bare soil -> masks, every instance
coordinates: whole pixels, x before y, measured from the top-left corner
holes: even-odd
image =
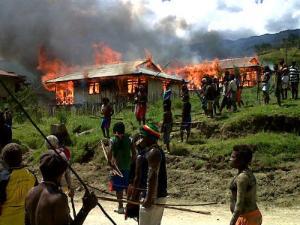
[[[174,210],[169,209],[165,209],[163,218],[162,225],[222,225],[229,224],[230,219],[231,215],[227,206],[225,205],[216,205],[218,206],[200,207],[193,207],[193,209],[204,210],[209,211],[213,214],[209,215],[203,215],[192,213],[185,212],[181,212]],[[268,225],[299,225],[299,218],[300,208],[272,208],[260,207],[263,217],[263,224]],[[137,222],[132,219],[124,221],[124,215],[120,215],[112,211],[116,208],[116,204],[104,202],[102,204],[107,212],[113,219],[118,225],[137,225]],[[85,225],[95,225],[99,224],[104,225],[111,225],[110,221],[103,215],[99,208],[96,208],[91,211],[84,224]],[[77,212],[81,205],[79,202],[76,204]]]
[[[182,200],[190,200],[202,202],[217,202],[223,204],[228,203],[229,199],[229,184],[236,171],[229,169],[224,161],[220,159],[220,162],[214,162],[205,166],[200,169],[195,169],[192,156],[175,156],[167,155],[168,183],[168,191],[171,198]],[[300,168],[295,166],[288,167],[269,170],[265,170],[255,172],[258,184],[258,192],[257,194],[258,202],[267,205],[274,205],[282,207],[289,207],[294,205],[300,203]],[[74,167],[88,184],[100,188],[104,190],[108,190],[109,171],[107,166],[98,164],[94,161],[84,164],[75,164]],[[76,180],[74,181],[79,191],[82,189]]]

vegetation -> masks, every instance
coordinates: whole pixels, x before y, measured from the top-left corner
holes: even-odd
[[[281,43],[276,45],[272,45],[268,43],[263,43],[259,45],[254,46],[254,48],[259,57],[260,61],[263,63],[269,64],[273,64],[278,63],[280,59],[284,59],[286,60],[288,65],[290,65],[293,60],[294,62],[294,60],[298,62],[300,61],[300,54],[299,50],[300,42],[300,37],[296,35],[291,34],[285,39],[283,39]]]
[[[221,116],[214,119],[208,118],[202,113],[199,99],[195,94],[191,97],[193,121],[197,121],[206,127],[204,128],[193,128],[189,143],[178,143],[179,137],[179,126],[181,111],[181,99],[175,99],[172,104],[172,109],[175,123],[171,149],[171,154],[179,156],[197,155],[201,158],[202,156],[212,159],[220,157],[228,158],[232,148],[236,144],[246,143],[257,145],[258,149],[255,158],[256,165],[264,167],[268,167],[289,161],[294,161],[299,159],[300,139],[297,133],[290,132],[281,133],[270,130],[269,132],[262,129],[253,131],[251,130],[244,132],[238,131],[248,122],[261,116],[284,116],[288,118],[300,118],[300,101],[287,100],[282,107],[276,106],[274,97],[270,105],[266,106],[261,104],[257,97],[257,88],[244,89],[243,99],[245,106],[235,113],[225,111]],[[80,116],[76,115],[71,112],[63,110],[57,113],[56,117],[48,117],[44,111],[42,117],[37,121],[39,126],[45,134],[49,134],[51,124],[62,122],[66,124],[73,143],[71,147],[73,154],[72,160],[76,162],[81,162],[83,157],[89,149],[93,148],[103,136],[100,127],[100,119],[92,116]],[[22,144],[25,148],[34,150],[31,159],[35,162],[42,151],[44,151],[44,141],[34,128],[28,121],[20,123],[15,121],[13,127],[13,136],[14,140]],[[123,121],[126,125],[127,133],[134,134],[138,132],[139,126],[132,111],[133,107],[129,106],[124,110],[113,117],[112,124],[117,121]],[[161,100],[150,105],[148,112],[148,120],[155,122],[160,123],[162,119]],[[92,132],[85,135],[78,136],[72,132],[77,126],[81,126],[81,131],[92,130]],[[197,168],[206,164],[198,158]]]

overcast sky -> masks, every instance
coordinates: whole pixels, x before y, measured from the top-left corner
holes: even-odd
[[[262,0],[169,0],[119,0],[125,2],[131,2],[134,6],[135,13],[144,15],[149,23],[155,24],[169,16],[175,16],[178,21],[177,35],[184,37],[191,32],[188,31],[202,29],[208,31],[228,31],[227,38],[235,39],[241,37],[245,37],[253,35],[259,35],[267,33],[275,33],[283,30],[300,28],[300,0],[263,0],[263,4],[259,2]],[[183,24],[186,26],[181,26]]]
[[[300,28],[300,0],[262,0],[240,0],[135,0],[0,0],[0,57],[11,60],[16,60],[32,70],[36,69],[39,49],[42,45],[52,58],[58,58],[72,65],[85,65],[93,62],[94,43],[105,43],[115,50],[121,52],[124,60],[131,60],[145,57],[145,48],[152,53],[157,62],[164,64],[174,59],[187,62],[216,57],[227,57],[228,51],[220,44],[222,39],[235,39],[268,33],[275,33],[283,30]],[[195,45],[200,44],[206,48],[199,50]]]

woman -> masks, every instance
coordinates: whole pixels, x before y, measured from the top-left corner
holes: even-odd
[[[251,162],[252,158],[252,146],[248,145],[237,145],[233,147],[233,151],[231,155],[230,162],[231,167],[238,170],[238,174],[234,178],[231,183],[230,187],[231,193],[231,203],[230,207],[232,214],[230,225],[262,225],[262,216],[260,212],[256,203],[256,179],[252,172],[248,167]]]
[[[25,208],[24,210],[25,199],[28,192],[33,186],[37,184],[37,181],[34,175],[28,170],[22,166],[22,153],[20,145],[12,143],[5,146],[2,151],[2,158],[8,167],[7,172],[5,177],[2,176],[0,183],[0,224],[19,225],[24,225],[25,221]]]

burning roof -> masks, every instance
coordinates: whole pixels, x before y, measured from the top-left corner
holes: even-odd
[[[255,57],[244,57],[242,58],[235,58],[219,60],[219,64],[222,69],[231,69],[235,67],[240,67],[238,68],[247,67],[254,67],[259,66],[259,62],[257,58]]]
[[[141,67],[143,64],[148,63],[148,61],[139,60],[133,61],[101,65],[96,65],[88,67],[83,68],[79,71],[65,75],[65,76],[60,77],[46,81],[46,83],[67,82],[65,81],[79,80],[97,78],[104,78],[120,76],[129,75],[137,75],[142,74],[150,76],[155,77],[166,79],[176,80],[180,81],[182,78],[175,76],[169,75],[159,70],[157,66],[155,65],[158,71],[155,71]]]

